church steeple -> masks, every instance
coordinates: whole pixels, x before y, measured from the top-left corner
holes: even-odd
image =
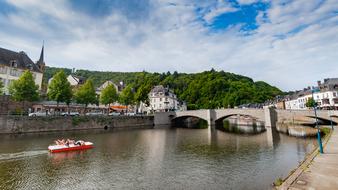
[[[44,40],[43,43],[41,51],[39,61],[38,59],[37,64],[40,70],[43,71],[45,66],[44,57]]]
[[[44,63],[44,41],[42,47],[42,48],[39,61],[37,62],[41,63]]]

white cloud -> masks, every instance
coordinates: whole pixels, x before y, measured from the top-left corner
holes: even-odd
[[[219,7],[212,10],[204,16],[204,18],[206,21],[206,22],[210,24],[215,18],[223,14],[237,11],[237,9],[229,6],[225,6],[227,7]]]
[[[171,1],[175,6],[163,0],[159,1],[152,1],[152,9],[147,18],[136,22],[117,12],[105,17],[96,18],[75,11],[68,5],[66,1],[8,0],[8,2],[17,7],[19,11],[8,15],[0,15],[0,24],[6,27],[0,31],[0,43],[3,47],[19,51],[24,50],[34,59],[38,58],[40,45],[44,38],[46,46],[46,63],[51,66],[97,70],[124,71],[140,71],[144,70],[160,72],[172,71],[176,70],[180,72],[198,72],[211,69],[211,67],[249,76],[256,80],[264,80],[285,90],[299,89],[312,84],[316,81],[325,77],[337,77],[338,43],[338,35],[337,14],[332,13],[338,8],[334,0],[328,0],[321,4],[314,0],[295,1],[283,6],[273,1],[271,7],[267,12],[269,22],[262,22],[263,13],[258,14],[257,20],[260,26],[255,33],[249,36],[243,36],[238,31],[238,27],[233,27],[223,32],[212,33],[198,20],[200,16],[196,11],[197,6],[203,6],[187,0],[181,1]],[[230,5],[220,0],[216,6],[211,7],[209,12],[201,16],[209,22],[218,15],[230,10]],[[205,7],[210,5],[206,0]],[[300,26],[304,27],[295,31]],[[275,36],[285,36],[280,38]]]

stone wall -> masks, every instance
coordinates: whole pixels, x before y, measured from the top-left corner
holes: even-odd
[[[125,116],[109,117],[105,116],[97,117],[88,117],[83,116],[77,117],[39,117],[17,116],[0,116],[0,133],[23,133],[38,132],[59,131],[76,130],[99,129],[122,128],[152,128],[154,124],[154,116]]]
[[[28,108],[32,107],[33,102],[26,102],[28,101],[22,102],[16,102],[12,100],[11,100],[10,96],[4,95],[0,96],[0,115],[5,115],[18,113],[24,110],[28,111]]]

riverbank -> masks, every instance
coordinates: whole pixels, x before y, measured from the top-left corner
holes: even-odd
[[[128,128],[149,128],[153,127],[154,123],[154,116],[118,116],[114,117],[102,116],[90,116],[68,117],[39,117],[17,116],[0,116],[0,134],[13,134],[24,133],[45,132],[60,131],[83,130],[97,129]]]
[[[318,147],[313,150],[298,167],[288,176],[280,186],[275,188],[281,190],[294,189],[333,189],[338,186],[338,169],[335,169],[338,164],[338,149],[336,148],[338,145],[338,130],[334,130],[329,134],[327,135],[323,142],[324,150],[324,154],[319,154],[319,150]]]

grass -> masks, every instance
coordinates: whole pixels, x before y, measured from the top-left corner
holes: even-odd
[[[277,178],[273,184],[276,186],[280,186],[283,182],[283,179],[279,177],[280,178]]]
[[[322,128],[320,129],[323,136],[324,137],[326,137],[329,133],[330,135],[331,129],[330,128]]]
[[[88,122],[89,120],[89,118],[85,117],[72,117],[72,123],[75,127],[76,126],[82,122]]]

